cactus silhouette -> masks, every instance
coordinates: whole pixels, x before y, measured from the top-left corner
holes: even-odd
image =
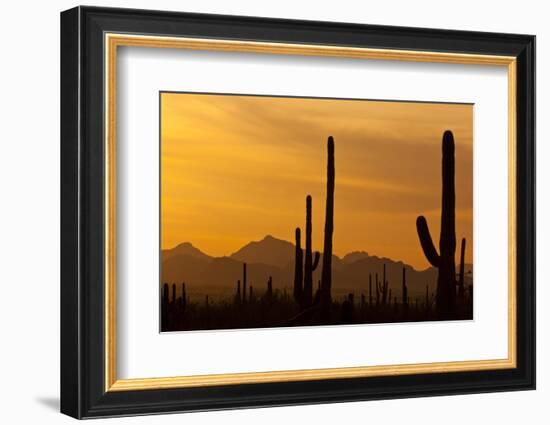
[[[241,281],[239,280],[237,280],[237,289],[235,298],[235,302],[238,304],[242,303],[241,302]]]
[[[165,305],[167,306],[169,302],[169,287],[168,283],[164,283],[163,288],[163,305]]]
[[[382,282],[378,282],[378,275],[376,275],[377,297],[377,304],[379,300],[384,306],[388,301],[391,302],[391,289],[389,295],[388,299],[388,293],[389,285],[386,279],[386,266],[384,263],[383,268],[383,273]]]
[[[181,301],[181,306],[183,310],[185,310],[187,302],[186,289],[186,287],[185,282],[182,282],[181,286],[182,290]]]
[[[243,281],[242,302],[245,303],[246,301],[246,293],[247,275],[247,264],[245,261],[243,264]]]
[[[458,295],[461,300],[465,299],[464,298],[465,293],[464,282],[464,260],[466,244],[466,239],[462,237],[461,244],[461,253],[460,257],[459,276],[458,283],[457,281],[458,287]]]
[[[330,314],[332,278],[332,240],[334,228],[333,218],[334,210],[335,169],[334,151],[335,151],[333,136],[329,136],[327,143],[327,178],[325,224],[324,235],[323,264],[321,278],[321,315],[322,319],[327,320]]]
[[[303,251],[301,247],[301,231],[299,227],[295,231],[295,265],[294,288],[293,294],[296,302],[301,305],[302,303],[303,277]]]
[[[344,323],[353,323],[354,309],[354,298],[353,294],[350,293],[344,300],[341,306],[341,321]]]
[[[438,314],[440,318],[450,317],[454,311],[456,294],[455,259],[456,242],[455,225],[455,177],[454,138],[452,132],[448,130],[443,133],[442,144],[442,182],[441,225],[439,245],[439,253],[437,252],[430,234],[427,222],[424,216],[418,216],[416,223],[418,236],[425,256],[431,265],[438,269],[438,275],[436,297],[436,305]]]
[[[172,304],[176,305],[176,285],[174,282],[172,285]]]
[[[267,289],[266,294],[268,298],[271,298],[273,293],[272,282],[272,276],[269,276],[269,278],[267,284]]]
[[[403,267],[402,272],[402,304],[406,307],[408,307],[408,290],[406,282],[406,269],[407,268]]]
[[[378,306],[380,303],[380,288],[378,278],[378,273],[375,273],[375,280],[376,298],[376,305]]]
[[[315,257],[313,260],[312,247],[312,199],[310,195],[307,195],[306,200],[306,230],[305,241],[304,276],[303,281],[302,302],[304,306],[308,306],[312,303],[313,283],[313,273],[318,265],[320,256],[319,252],[315,252]]]
[[[372,294],[372,276],[373,275],[369,274],[369,306],[373,305],[372,304],[372,299],[373,301]]]
[[[169,330],[170,325],[168,319],[169,315],[168,311],[169,305],[169,287],[168,283],[164,283],[163,286],[162,297],[161,320],[161,330],[164,331]]]

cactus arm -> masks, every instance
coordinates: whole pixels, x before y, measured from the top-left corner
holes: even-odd
[[[437,252],[432,240],[429,230],[427,222],[424,216],[418,216],[416,223],[418,236],[425,256],[431,265],[435,267],[439,267],[440,261],[440,257]]]
[[[312,271],[315,271],[318,265],[320,258],[320,254],[317,250],[314,255],[314,258],[312,266]]]

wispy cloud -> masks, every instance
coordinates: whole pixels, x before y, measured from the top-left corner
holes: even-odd
[[[305,195],[312,194],[314,201],[314,240],[322,241],[324,210],[327,136],[332,135],[336,139],[335,251],[340,253],[372,247],[383,247],[389,251],[376,254],[402,259],[421,268],[425,265],[417,240],[414,222],[418,213],[437,218],[441,199],[441,135],[446,128],[454,131],[456,141],[457,229],[470,239],[472,234],[472,107],[468,105],[305,99],[185,94],[162,94],[162,240],[164,246],[172,246],[182,241],[193,240],[204,250],[219,255],[239,249],[233,245],[268,233],[292,236],[293,228],[304,225]]]

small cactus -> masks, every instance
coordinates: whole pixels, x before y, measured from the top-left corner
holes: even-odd
[[[267,288],[266,295],[270,298],[271,298],[273,293],[272,280],[272,276],[269,276],[269,278],[267,284]]]
[[[402,304],[406,307],[408,307],[408,290],[406,280],[406,269],[407,268],[403,267],[402,272]]]
[[[369,274],[369,306],[371,306],[373,301],[372,292],[372,274]]]
[[[380,288],[379,284],[378,273],[375,273],[375,280],[376,298],[376,305],[378,306],[380,303]]]
[[[301,231],[299,227],[295,231],[295,268],[294,285],[294,289],[293,293],[295,301],[300,305],[302,304],[303,280],[303,251],[301,247]]]
[[[185,282],[182,282],[181,286],[182,290],[181,301],[181,306],[183,310],[185,310],[187,302],[186,287]]]
[[[242,303],[246,303],[246,295],[247,275],[247,264],[245,261],[243,264],[243,275],[242,294]]]
[[[376,274],[377,297],[377,304],[379,300],[384,306],[389,300],[391,303],[391,289],[388,293],[389,285],[386,279],[386,266],[384,263],[383,268],[383,273],[382,282],[378,283],[378,275]],[[388,297],[389,294],[389,299]]]
[[[241,281],[239,280],[237,280],[237,288],[235,298],[235,302],[238,304],[242,303],[241,302]]]
[[[168,283],[164,283],[163,288],[163,305],[165,305],[167,306],[169,302],[169,287]]]

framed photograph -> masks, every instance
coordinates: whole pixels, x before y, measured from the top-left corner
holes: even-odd
[[[61,222],[61,412],[79,418],[530,389],[535,388],[535,102],[535,36],[86,7],[78,7],[61,13]]]

